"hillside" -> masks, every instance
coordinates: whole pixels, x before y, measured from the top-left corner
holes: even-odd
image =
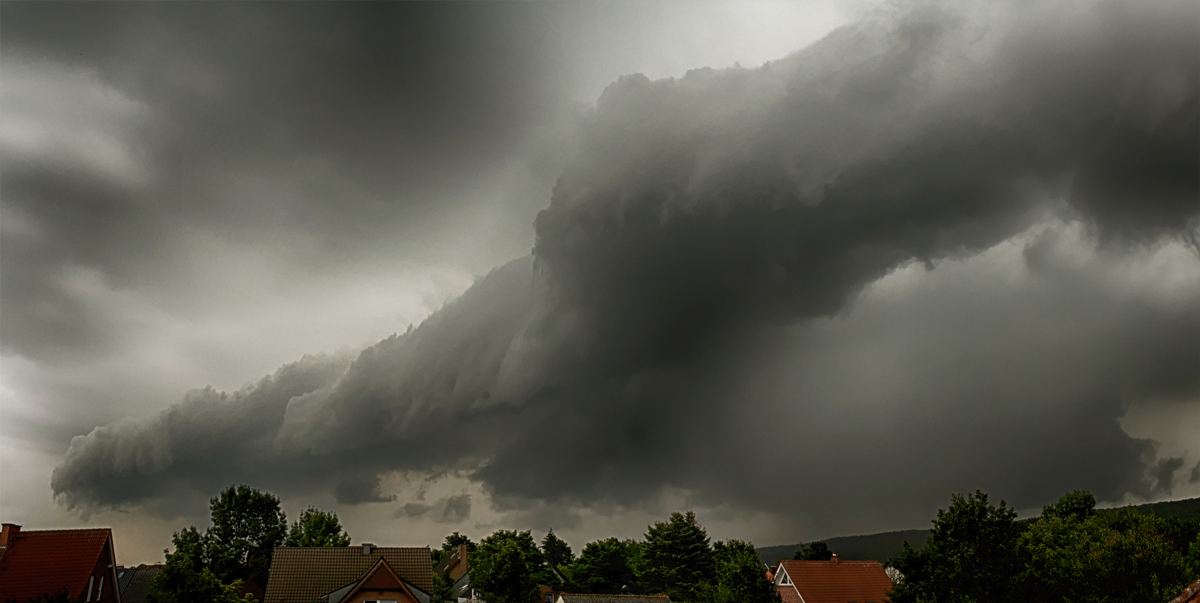
[[[906,540],[913,548],[922,548],[931,531],[924,529],[914,529],[865,535],[828,538],[823,540],[840,558],[848,560],[876,560],[885,563],[891,558],[899,554]],[[1165,517],[1174,516],[1186,519],[1200,520],[1200,497],[1184,500],[1159,502],[1131,506],[1136,511]],[[757,549],[760,559],[765,563],[773,565],[782,559],[791,559],[794,554],[802,545],[798,543],[794,544],[763,547]],[[1123,507],[1098,509],[1099,513],[1111,512]]]

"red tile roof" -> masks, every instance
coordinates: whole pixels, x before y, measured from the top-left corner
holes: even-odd
[[[875,602],[882,603],[889,600],[887,594],[893,586],[880,563],[876,561],[798,561],[786,560],[780,562],[780,567],[785,570],[795,588],[806,603],[847,603],[852,601],[862,603]],[[776,590],[783,596],[787,591],[793,590],[791,586],[779,585]]]
[[[1169,602],[1170,603],[1189,603],[1200,602],[1200,578],[1182,591],[1179,596]]]
[[[671,603],[669,598],[666,594],[652,595],[629,595],[607,594],[579,594],[559,593],[560,600],[566,603]]]
[[[107,528],[92,529],[20,531],[11,536],[6,547],[0,554],[0,601],[36,598],[42,595],[54,595],[65,591],[74,599],[82,598],[89,579],[111,537],[111,530]]]
[[[371,554],[362,554],[363,546],[349,547],[277,547],[274,552],[264,599],[264,603],[308,603],[324,595],[361,579],[381,558],[397,576],[427,593],[432,589],[432,571],[429,547],[373,547]]]

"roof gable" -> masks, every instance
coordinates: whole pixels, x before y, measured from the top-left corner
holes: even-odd
[[[307,603],[361,580],[381,560],[385,560],[389,570],[398,578],[426,592],[432,589],[432,571],[429,547],[374,547],[369,554],[363,554],[363,546],[352,547],[278,547],[274,551],[264,603]]]
[[[10,536],[7,546],[0,554],[0,600],[16,599],[21,600],[66,592],[73,598],[81,597],[94,568],[106,552],[109,558],[105,564],[114,564],[111,542],[111,530],[107,528],[93,529],[45,530],[20,531]]]
[[[394,573],[385,560],[381,558],[368,572],[359,583],[344,596],[342,600],[353,599],[360,591],[391,590],[397,590],[402,592],[412,601],[418,600],[398,576]]]
[[[894,586],[878,561],[784,561],[780,562],[780,568],[791,580],[793,586],[777,586],[778,591],[795,589],[806,603],[846,603],[852,601],[863,603],[873,602],[882,603],[888,601],[888,594]]]

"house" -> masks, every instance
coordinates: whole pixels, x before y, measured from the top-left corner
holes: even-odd
[[[460,601],[468,601],[472,599],[473,594],[470,587],[470,575],[469,552],[466,545],[458,545],[455,550],[451,551],[438,565],[433,571],[451,582],[450,599]]]
[[[579,594],[559,593],[555,603],[670,603],[670,598],[666,595],[628,595],[606,594]]]
[[[1200,579],[1198,579],[1183,590],[1176,598],[1172,599],[1169,603],[1200,603]]]
[[[143,564],[138,566],[126,568],[118,566],[117,571],[121,601],[121,603],[145,603],[146,597],[152,585],[154,577],[165,567],[161,564],[148,565]]]
[[[361,603],[369,601],[404,603],[429,603],[433,582],[429,547],[375,547],[372,543],[351,547],[278,547],[274,551],[263,603]]]
[[[78,602],[120,603],[112,534],[109,528],[23,531],[20,525],[5,523],[0,526],[0,601],[24,601],[41,597],[65,594],[71,599]]]
[[[883,603],[889,601],[888,594],[894,586],[879,561],[842,561],[835,555],[829,561],[810,561],[788,560],[781,561],[774,574],[775,587],[784,603]]]

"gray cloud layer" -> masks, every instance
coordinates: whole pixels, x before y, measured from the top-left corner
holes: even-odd
[[[1037,505],[1070,487],[1087,487],[1109,500],[1167,487],[1146,472],[1154,449],[1122,432],[1116,420],[1131,401],[1196,401],[1200,316],[1194,302],[1105,281],[1108,273],[1195,233],[1200,177],[1197,7],[1182,2],[1085,7],[974,7],[975,13],[935,7],[875,14],[800,52],[758,69],[696,70],[679,79],[652,81],[634,74],[611,84],[581,123],[581,146],[537,220],[535,254],[497,269],[410,333],[383,340],[354,358],[307,358],[232,396],[200,391],[155,417],[119,422],[75,438],[51,485],[66,504],[83,509],[131,504],[242,480],[287,492],[333,491],[345,504],[388,500],[377,478],[387,471],[464,471],[483,484],[499,506],[639,504],[667,485],[694,491],[697,502],[784,514],[919,517],[949,490],[984,485],[1021,504]],[[990,258],[1013,258],[995,245],[1014,240],[1025,278],[1004,284]],[[916,291],[892,299],[868,286],[920,271],[929,267]],[[444,518],[469,515],[469,498],[439,506]],[[1071,242],[1094,246],[1095,262],[1074,262]],[[1191,270],[1198,259],[1190,254],[1172,261]],[[402,507],[407,516],[432,511],[433,506]]]

